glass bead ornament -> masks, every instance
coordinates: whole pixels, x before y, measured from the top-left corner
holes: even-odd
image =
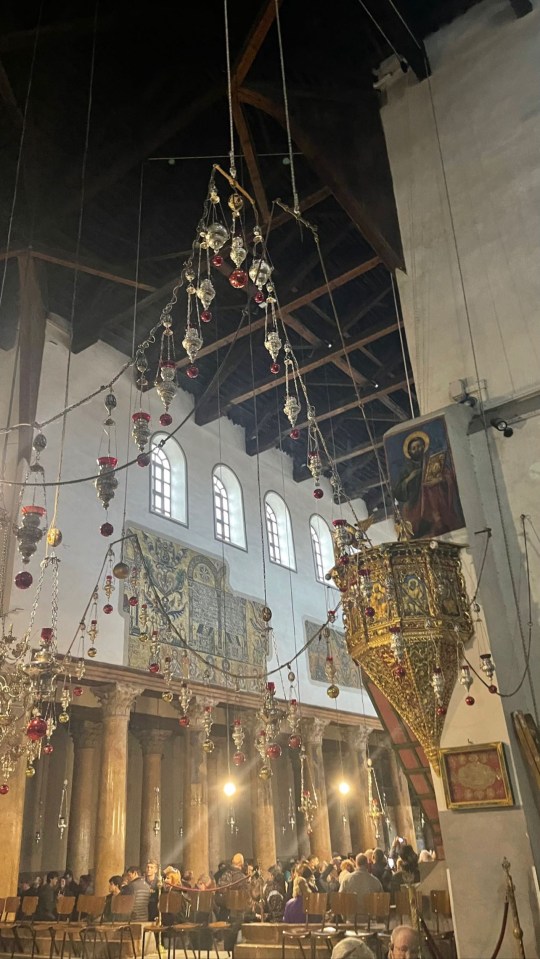
[[[138,455],[136,461],[138,466],[142,468],[148,467],[151,461],[151,455],[143,452]]]
[[[331,684],[327,689],[327,696],[331,699],[335,699],[339,697],[340,691],[339,687],[335,684]]]
[[[318,500],[322,499],[324,495],[324,492],[321,487],[317,486],[316,486],[313,491],[313,497]]]
[[[149,413],[140,410],[132,414],[132,436],[135,443],[142,454],[150,438],[150,422],[151,418]]]
[[[18,543],[18,549],[24,564],[28,563],[34,554],[40,541],[43,537],[44,531],[40,526],[41,519],[45,516],[46,511],[45,508],[37,505],[22,506],[21,512],[22,518],[21,526],[16,529],[16,536]]]
[[[230,209],[233,215],[233,218],[237,218],[244,206],[244,201],[242,197],[239,193],[235,192],[230,195],[227,202]]]
[[[230,257],[236,268],[240,268],[247,256],[247,252],[243,244],[242,236],[234,236],[231,245]],[[248,278],[248,274],[243,271],[246,281],[245,285],[247,285]]]
[[[248,276],[246,272],[240,269],[236,269],[229,275],[229,282],[232,287],[237,289],[241,289],[246,287],[248,283]]]
[[[94,646],[92,646],[88,648],[87,653],[88,657],[93,658],[95,658],[97,654],[97,648]]]
[[[253,260],[248,272],[250,278],[255,285],[262,291],[262,287],[269,281],[272,273],[272,267],[263,258],[259,258]]]
[[[103,507],[107,510],[118,486],[118,481],[114,472],[118,462],[116,457],[108,455],[98,457],[97,462],[99,473],[94,483],[98,497]]]
[[[290,431],[289,435],[291,439],[295,441],[299,439],[300,437],[300,431],[298,428],[294,428],[294,429]]]
[[[51,755],[54,751],[54,747],[51,743],[47,743],[43,746],[43,750],[42,750],[45,755]]]
[[[227,242],[229,238],[229,233],[225,226],[218,222],[213,222],[207,229],[205,233],[205,237],[208,247],[217,254]],[[223,258],[219,256],[219,263],[214,262],[218,259],[216,255],[213,260],[215,266],[217,267],[222,266]]]
[[[206,276],[201,282],[196,292],[199,299],[203,306],[204,310],[208,310],[216,295],[216,292],[211,280]]]
[[[171,354],[172,346],[172,341],[170,338],[166,341],[168,349],[168,355],[166,359],[160,358],[159,372],[156,381],[156,391],[165,408],[165,414],[168,414],[169,408],[177,393],[176,376],[176,363]],[[162,340],[162,352],[163,350],[163,338]],[[165,426],[171,424],[161,424]],[[172,423],[172,416],[170,421]]]
[[[114,532],[114,528],[111,523],[105,521],[100,527],[100,534],[104,537],[109,537]]]
[[[213,316],[211,311],[207,309],[206,309],[201,312],[200,318],[202,323],[208,323],[212,321]]]
[[[273,375],[277,375],[280,371],[280,367],[279,363],[275,362],[273,363],[272,363],[270,367],[270,371]]]
[[[280,745],[276,742],[272,742],[267,746],[266,751],[266,756],[271,759],[275,760],[280,758],[282,754],[282,750]]]
[[[190,718],[186,715],[180,716],[178,722],[180,726],[185,728],[189,727],[190,723]]]
[[[243,765],[246,761],[246,757],[242,750],[234,753],[232,759],[233,763],[236,767]]]
[[[166,427],[170,426],[172,423],[172,415],[167,412],[165,412],[160,415],[159,421],[161,426]]]
[[[203,340],[198,331],[194,326],[188,325],[182,342],[182,346],[190,360],[191,364],[193,364],[197,355],[203,344]]]
[[[7,795],[9,791],[9,786],[7,783],[3,783],[0,787],[0,795]]]
[[[199,371],[198,367],[194,364],[190,364],[186,370],[186,374],[190,379],[194,379],[198,377]]]
[[[212,261],[213,267],[214,266],[219,269],[223,264],[223,257],[219,254],[215,254],[212,258],[211,263]]]

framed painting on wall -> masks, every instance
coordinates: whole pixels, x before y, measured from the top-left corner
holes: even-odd
[[[448,809],[468,809],[507,806],[514,806],[514,801],[502,742],[491,743],[441,749],[440,754],[442,775]]]

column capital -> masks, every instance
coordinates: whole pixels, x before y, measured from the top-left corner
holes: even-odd
[[[101,703],[103,717],[106,718],[113,716],[123,716],[128,718],[136,699],[143,691],[143,687],[136,685],[123,682],[119,682],[114,684],[107,684],[93,688],[93,692]]]
[[[373,730],[365,726],[356,726],[354,727],[348,727],[345,731],[346,739],[350,748],[356,750],[364,755],[368,744],[370,735]]]
[[[75,718],[70,721],[70,732],[75,748],[80,749],[95,748],[98,744],[100,740],[102,732],[102,723],[83,719]]]
[[[322,745],[325,731],[329,724],[329,720],[319,717],[315,717],[302,720],[302,732],[307,745]]]
[[[143,755],[160,754],[163,752],[163,748],[165,744],[170,737],[172,731],[167,729],[153,728],[138,726],[133,726],[132,731],[140,744]]]

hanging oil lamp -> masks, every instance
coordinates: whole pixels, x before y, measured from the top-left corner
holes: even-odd
[[[290,344],[287,340],[284,347],[285,387],[286,393],[283,410],[291,425],[290,438],[294,440],[298,439],[300,435],[300,431],[296,428],[296,425],[301,408],[299,397],[297,379],[295,375],[293,356]]]
[[[172,417],[169,412],[169,408],[177,393],[176,376],[176,364],[174,340],[170,310],[162,312],[161,321],[163,329],[161,339],[159,364],[155,382],[156,390],[165,408],[165,412],[160,415],[160,425],[166,427],[172,425]]]
[[[318,430],[316,419],[315,408],[310,405],[307,412],[308,426],[307,466],[313,478],[315,486],[313,493],[314,498],[320,499],[325,495],[320,485],[320,481],[322,473],[322,459],[319,445]]]
[[[68,824],[67,819],[67,794],[68,780],[64,778],[61,796],[57,824],[60,835],[61,841]]]
[[[245,738],[245,733],[240,719],[236,718],[233,723],[232,732],[232,737],[236,750],[232,758],[233,764],[236,766],[240,766],[244,764],[246,760],[245,754],[242,750]]]
[[[92,595],[90,615],[90,624],[87,631],[90,645],[87,650],[88,657],[95,658],[98,652],[96,642],[99,630],[98,628],[97,611],[97,607],[99,598],[97,590]]]
[[[214,751],[215,746],[214,741],[210,738],[210,734],[213,723],[213,710],[211,705],[208,704],[204,706],[202,720],[203,727],[205,731],[205,738],[202,744],[203,751],[208,754]]]
[[[310,788],[308,777],[309,772],[307,754],[304,746],[302,745],[300,755],[300,803],[298,809],[302,814],[304,818],[306,830],[309,836],[313,831],[313,823],[318,807],[318,802],[314,786]]]
[[[106,449],[103,454],[98,455],[97,462],[99,473],[94,483],[98,497],[107,513],[111,501],[119,484],[115,474],[115,469],[117,465],[115,432],[115,422],[111,414],[118,404],[114,393],[111,388],[107,394],[104,401],[107,413],[103,426],[106,439]],[[101,526],[100,531],[103,536],[111,536],[114,530],[112,524],[107,520]]]

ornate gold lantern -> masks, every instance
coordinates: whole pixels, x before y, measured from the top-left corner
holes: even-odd
[[[343,520],[336,520],[334,537],[337,563],[331,575],[341,592],[348,651],[382,692],[416,735],[435,771],[439,773],[438,752],[445,714],[457,679],[463,646],[472,636],[472,625],[459,556],[459,547],[446,542],[418,540],[372,546],[366,539],[364,531],[350,526]]]

